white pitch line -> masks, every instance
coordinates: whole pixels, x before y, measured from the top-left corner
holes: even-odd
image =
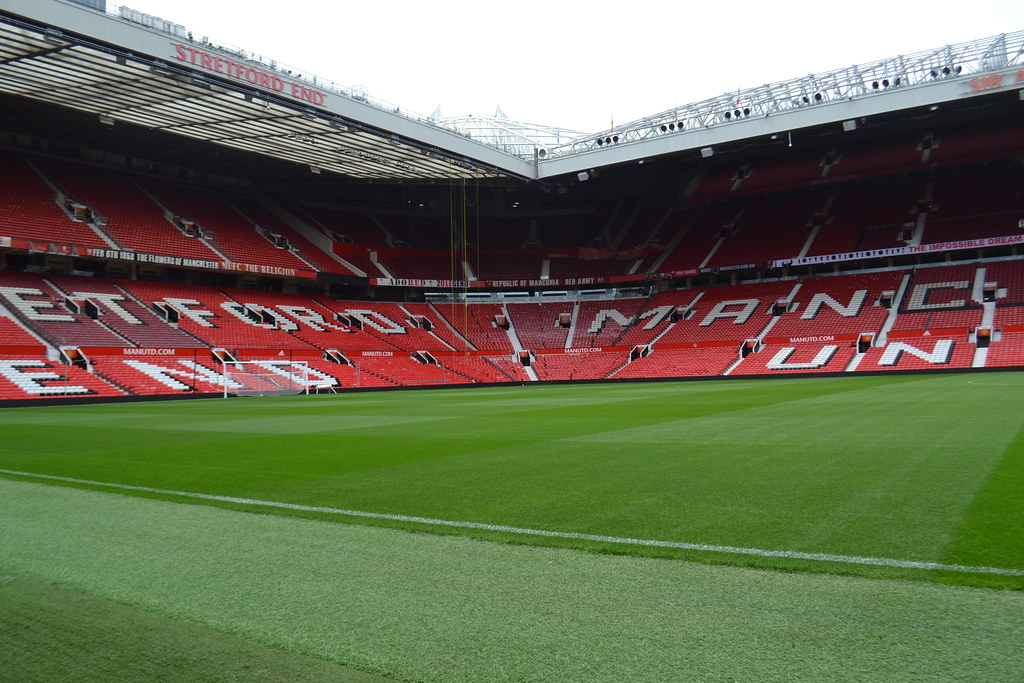
[[[759,557],[793,559],[886,567],[1008,576],[1024,576],[1024,570],[989,567],[980,567],[907,560],[764,549],[622,537],[524,528],[510,526],[343,509],[171,490],[0,469],[1,474],[124,490],[245,505],[364,518],[468,529],[504,532],[513,534],[651,547],[658,547],[755,556]]]

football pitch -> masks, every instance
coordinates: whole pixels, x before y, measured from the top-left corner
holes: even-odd
[[[144,660],[177,678],[224,680],[258,670],[288,680],[399,678],[403,680],[580,680],[1012,678],[1024,669],[1024,410],[1024,372],[534,386],[8,408],[0,414],[0,628],[17,653],[37,652],[40,643],[58,641],[71,650],[104,651],[82,634],[122,629],[98,664],[80,655],[81,671],[65,672],[51,657],[14,657],[15,667],[88,678],[109,665],[146,674]],[[124,646],[142,633],[156,633],[146,645]]]

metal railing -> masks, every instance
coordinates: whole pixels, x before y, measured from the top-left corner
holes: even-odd
[[[989,38],[896,57],[748,89],[741,89],[712,98],[672,109],[593,135],[545,150],[548,158],[592,151],[603,146],[625,143],[682,131],[696,130],[811,107],[822,104],[868,96],[879,96],[895,90],[934,82],[941,79],[957,79],[1024,64],[1024,30]]]

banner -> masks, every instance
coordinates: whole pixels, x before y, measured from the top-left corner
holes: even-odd
[[[763,340],[763,344],[770,345],[809,343],[851,342],[859,340],[859,334],[837,334],[835,335],[824,335],[800,337],[770,337]]]
[[[834,254],[822,255],[770,261],[768,265],[773,268],[829,263],[872,258],[883,258],[887,257],[990,247],[1024,244],[1024,235],[1017,235],[1001,236],[921,245],[900,247]]]
[[[45,356],[47,352],[46,347],[41,345],[37,346],[21,345],[0,345],[0,356]]]
[[[204,352],[209,355],[210,349],[187,348],[183,349],[173,348],[148,348],[126,347],[89,347],[83,346],[77,348],[87,357],[110,356],[121,356],[127,358],[183,357],[193,358],[199,352]]]
[[[316,279],[317,275],[315,271],[304,270],[267,265],[250,264],[227,261],[202,259],[135,252],[134,251],[92,247],[54,242],[21,239],[7,236],[0,236],[0,246],[27,251],[31,253],[44,253],[67,256],[148,263],[177,267],[236,272],[284,277]]]
[[[454,289],[505,289],[551,287],[597,287],[622,283],[638,282],[753,269],[761,267],[777,268],[842,262],[846,261],[993,247],[1024,245],[1024,234],[1017,234],[928,244],[774,260],[763,263],[729,264],[707,268],[678,270],[615,276],[561,278],[534,278],[473,281],[442,279],[368,278],[370,286]],[[317,279],[318,272],[275,266],[162,255],[24,239],[0,235],[0,246],[36,253],[46,253],[137,262],[187,268],[193,268],[279,277]],[[434,253],[427,251],[387,248],[392,257],[415,258],[416,254]],[[347,250],[335,242],[335,252],[341,254]],[[617,254],[630,252],[607,252],[615,259]],[[358,251],[366,248],[343,245]]]

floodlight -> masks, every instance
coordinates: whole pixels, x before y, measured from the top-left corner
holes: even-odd
[[[702,158],[709,158],[713,156],[714,152],[713,147],[707,147],[701,148],[700,153]]]

